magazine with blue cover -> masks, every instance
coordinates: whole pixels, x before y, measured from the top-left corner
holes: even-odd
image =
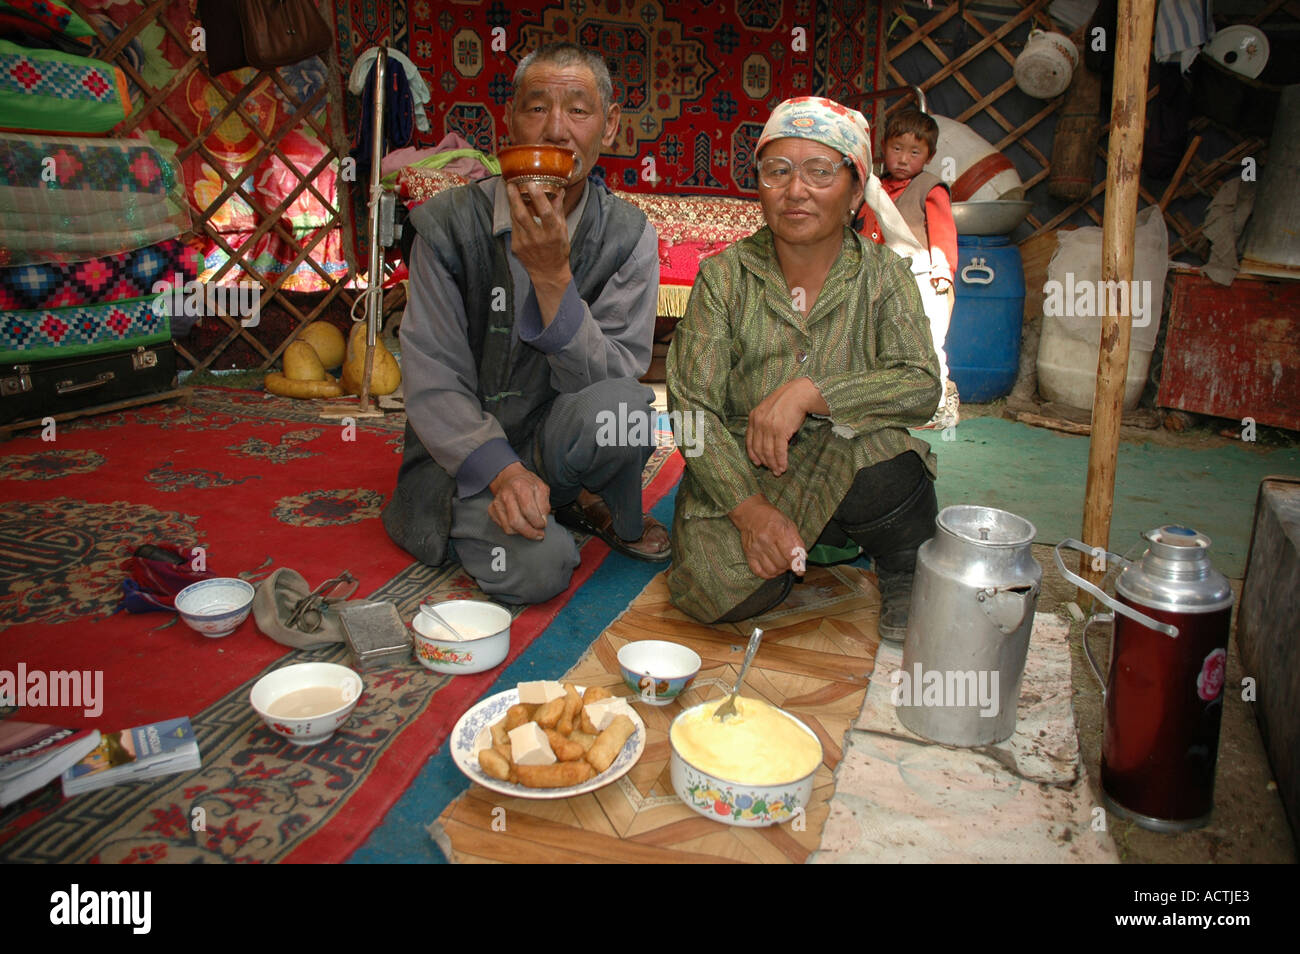
[[[201,762],[194,730],[188,717],[181,717],[114,732],[103,733],[99,746],[63,774],[62,782],[65,795],[71,795],[123,782],[150,778],[198,768]]]

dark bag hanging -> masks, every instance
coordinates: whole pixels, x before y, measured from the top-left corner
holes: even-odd
[[[1175,172],[1187,148],[1190,136],[1189,125],[1194,115],[1190,90],[1181,73],[1178,62],[1152,65],[1152,71],[1159,84],[1157,95],[1149,107],[1141,167],[1146,175],[1168,180]]]
[[[242,26],[245,52],[251,66],[266,69],[292,64],[327,51],[332,41],[332,37],[313,0],[237,0],[237,8]]]
[[[237,12],[227,0],[198,0],[198,15],[206,33],[205,44],[210,74],[215,75],[249,66],[244,50],[243,33]]]
[[[1114,68],[1114,54],[1117,41],[1118,21],[1118,0],[1100,0],[1086,28],[1082,43],[1084,64],[1091,70],[1108,78],[1112,76]]]

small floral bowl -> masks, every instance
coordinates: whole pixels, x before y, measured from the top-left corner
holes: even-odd
[[[173,603],[184,621],[193,629],[205,636],[216,638],[230,635],[249,615],[253,603],[254,586],[238,578],[213,578],[194,583],[180,590]]]
[[[672,742],[672,732],[670,727],[670,776],[675,794],[689,807],[712,820],[739,827],[765,827],[790,821],[805,811],[811,802],[815,776],[822,763],[803,778],[780,784],[756,785],[724,779],[702,770],[683,757]],[[686,710],[673,719],[675,723],[705,706],[716,709],[723,700],[715,698]],[[821,745],[816,735],[805,723],[786,712],[788,716]]]
[[[358,703],[364,687],[361,676],[347,667],[323,661],[290,665],[273,671],[258,679],[250,693],[250,704],[269,728],[298,745],[311,746],[326,740],[345,723]],[[337,698],[337,705],[323,700]]]
[[[498,604],[477,600],[452,600],[434,604],[434,609],[453,627],[472,638],[452,639],[435,617],[421,609],[412,621],[415,656],[420,663],[434,672],[453,675],[483,672],[501,664],[509,653],[512,616],[508,610]]]
[[[618,652],[617,657],[624,682],[636,695],[637,700],[655,706],[666,706],[691,684],[701,666],[701,657],[687,647],[670,641],[654,640],[628,642]]]

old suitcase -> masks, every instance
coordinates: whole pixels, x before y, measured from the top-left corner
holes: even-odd
[[[22,362],[11,359],[0,364],[0,426],[21,422],[39,422],[45,418],[172,389],[176,381],[176,354],[171,340],[97,354]]]

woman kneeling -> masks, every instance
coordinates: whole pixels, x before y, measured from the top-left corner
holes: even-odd
[[[928,322],[908,264],[893,252],[858,235],[850,226],[865,198],[885,230],[907,228],[871,173],[870,132],[861,114],[824,98],[802,97],[781,103],[767,123],[757,146],[759,193],[768,226],[703,263],[685,315],[676,329],[668,360],[669,409],[696,423],[700,454],[689,458],[676,501],[673,562],[667,581],[674,604],[702,622],[733,622],[766,612],[785,600],[802,565],[799,556],[815,542],[835,546],[857,543],[876,564],[882,596],[880,635],[898,641],[905,635],[917,547],[932,535],[937,511],[930,447],[906,430],[927,423],[940,397],[940,376]]]

